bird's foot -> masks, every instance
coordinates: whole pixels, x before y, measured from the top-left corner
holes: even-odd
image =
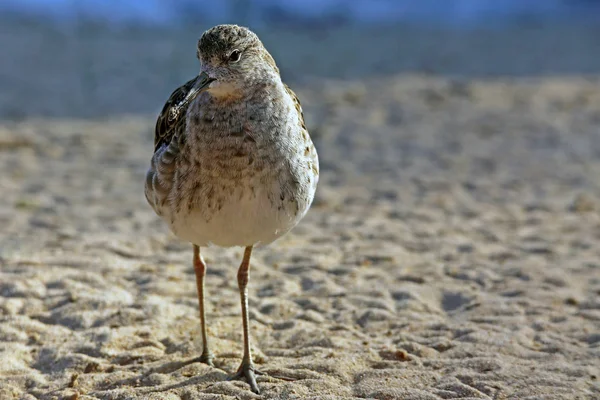
[[[244,378],[250,386],[252,391],[257,394],[261,394],[257,384],[256,379],[256,375],[264,375],[264,373],[257,369],[255,367],[252,361],[243,361],[238,369],[236,373],[227,378],[228,381]]]
[[[199,358],[199,361],[206,364],[211,367],[214,367],[213,358],[214,360],[214,356],[211,351],[205,350],[204,350],[202,354]]]

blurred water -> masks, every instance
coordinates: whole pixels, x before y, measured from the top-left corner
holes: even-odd
[[[284,21],[300,20],[359,22],[379,22],[402,21],[421,23],[440,23],[452,25],[466,25],[510,22],[521,18],[551,18],[556,19],[579,18],[593,18],[600,21],[600,0],[224,0],[220,1],[208,0],[3,0],[0,4],[0,11],[14,11],[68,21],[83,17],[105,20],[115,23],[134,22],[167,25],[196,18],[209,22],[232,21],[257,24],[283,17]]]

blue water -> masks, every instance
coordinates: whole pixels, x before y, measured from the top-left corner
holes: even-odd
[[[600,22],[600,0],[1,0],[0,11],[11,10],[63,21],[74,20],[83,16],[116,23],[133,22],[167,25],[196,16],[208,21],[237,21],[243,17],[245,23],[262,23],[275,14],[306,19],[334,17],[360,22],[386,22],[395,21],[428,22],[463,25],[510,21],[519,18],[551,18],[560,19],[584,17],[594,18]],[[240,12],[240,4],[248,11]]]

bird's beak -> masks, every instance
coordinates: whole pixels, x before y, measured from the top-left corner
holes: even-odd
[[[180,112],[182,108],[186,107],[193,101],[194,101],[201,92],[208,90],[208,85],[217,79],[215,79],[210,77],[206,72],[202,72],[196,79],[192,86],[190,90],[186,93],[184,98],[171,108],[170,116],[169,117],[169,121],[173,121],[178,117]]]
[[[210,84],[217,79],[215,79],[210,77],[206,72],[202,72],[196,79],[193,85],[189,91],[185,96],[185,97],[180,103],[181,106],[189,104],[202,92],[208,90]]]
[[[214,81],[216,80],[216,79],[209,77],[209,76],[206,72],[202,72],[198,77],[193,87],[193,90],[198,93],[202,92],[203,91],[208,90],[208,86]]]

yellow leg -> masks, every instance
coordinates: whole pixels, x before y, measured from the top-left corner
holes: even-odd
[[[200,254],[200,250],[199,246],[193,245],[194,256],[193,261],[196,278],[198,296],[202,338],[203,342],[203,349],[200,361],[213,367],[213,355],[209,349],[207,335],[205,315],[205,304],[204,300],[205,294],[205,289],[204,280],[206,272],[206,265]]]
[[[245,378],[250,385],[253,392],[260,393],[256,380],[255,374],[262,374],[255,367],[251,357],[249,327],[248,300],[248,291],[247,286],[249,278],[250,260],[253,247],[249,246],[245,248],[243,260],[239,268],[237,277],[240,294],[243,326],[244,348],[244,353],[241,365],[236,373],[230,379]]]

